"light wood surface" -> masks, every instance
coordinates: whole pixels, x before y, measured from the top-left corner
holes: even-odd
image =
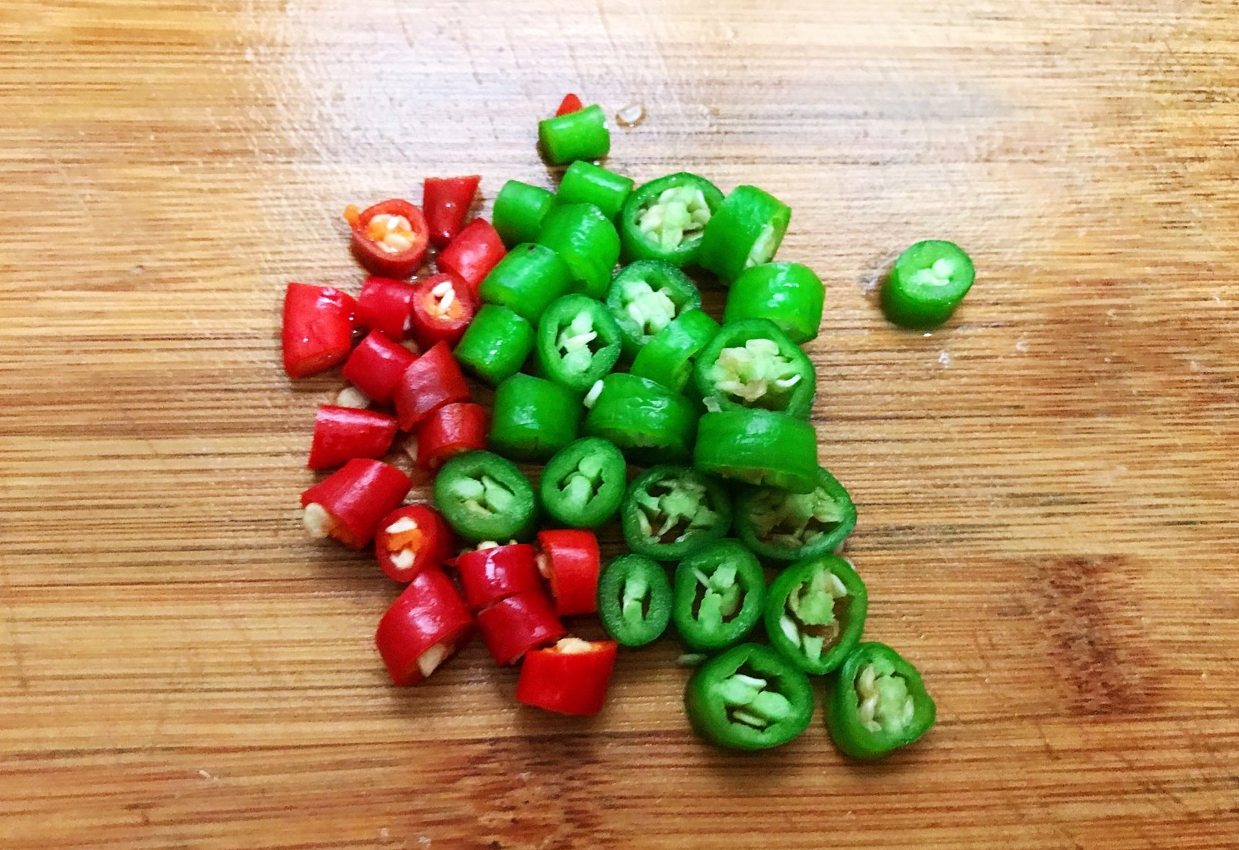
[[[669,848],[673,847],[1206,848],[1239,847],[1239,580],[1235,562],[1239,476],[1235,145],[1239,139],[1239,10],[1230,2],[666,2],[327,2],[9,2],[0,4],[0,846],[7,848]],[[674,643],[622,655],[609,708],[593,721],[559,719],[513,704],[514,672],[495,670],[477,642],[420,689],[390,689],[370,638],[394,589],[366,558],[306,540],[296,513],[314,409],[341,385],[335,376],[290,384],[278,366],[278,305],[289,279],[358,287],[340,212],[347,203],[418,193],[423,176],[481,172],[488,200],[507,177],[551,185],[533,150],[535,123],[570,89],[615,111],[643,102],[646,122],[615,133],[611,166],[641,180],[689,167],[724,187],[755,182],[792,204],[795,216],[781,256],[813,265],[829,283],[827,319],[810,351],[819,368],[821,458],[855,494],[861,518],[849,548],[873,598],[867,634],[894,644],[919,666],[938,701],[940,723],[922,744],[877,766],[854,766],[832,749],[820,719],[789,748],[754,758],[718,753],[693,738],[683,717]],[[975,256],[978,284],[947,328],[923,337],[884,323],[870,292],[879,268],[907,243],[928,236],[956,239]]]

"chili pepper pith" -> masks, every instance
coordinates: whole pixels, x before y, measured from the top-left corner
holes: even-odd
[[[411,488],[412,482],[407,475],[395,467],[377,460],[367,459],[352,459],[329,476],[301,493],[304,527],[316,538],[332,537],[348,548],[359,550],[370,544],[383,517],[398,507]]]
[[[322,404],[317,413],[307,467],[311,469],[324,469],[340,465],[354,458],[382,458],[390,448],[397,432],[397,424],[394,417],[375,411]]]
[[[444,464],[434,482],[434,498],[436,504],[457,534],[469,541],[524,539],[532,536],[536,520],[536,498],[532,485],[522,472],[508,460],[488,451],[471,451],[453,458]]]
[[[418,573],[380,620],[375,637],[377,647],[394,684],[398,686],[415,685],[429,676],[467,640],[473,623],[454,585],[438,566],[431,565]]]
[[[734,501],[734,521],[736,536],[759,556],[785,561],[794,561],[830,553],[850,534],[856,523],[857,512],[848,492],[826,469],[818,467],[814,489],[807,493],[792,493],[780,488],[767,486],[746,488],[737,494]]]
[[[338,289],[301,283],[289,283],[285,293],[281,334],[283,363],[286,374],[293,378],[307,377],[327,370],[345,361],[352,348],[356,303],[352,297]]]
[[[755,556],[735,540],[724,539],[711,542],[683,560],[676,569],[673,587],[672,619],[685,645],[697,652],[722,650],[743,641],[761,620],[765,609],[766,589],[764,573]]]
[[[523,460],[544,460],[577,438],[583,408],[579,394],[560,384],[518,372],[500,384],[495,391],[491,426],[488,442],[491,449],[507,457]]]
[[[543,508],[557,522],[571,527],[596,528],[610,520],[619,509],[627,485],[625,460],[619,450],[608,441],[595,437],[586,437],[575,441],[556,452],[544,466],[540,482],[540,495]]]
[[[672,605],[672,590],[664,568],[653,560],[640,555],[628,554],[614,559],[602,569],[598,584],[597,607],[603,629],[621,645],[629,647],[645,646],[657,640],[665,631],[670,621]]]
[[[679,560],[696,553],[709,543],[725,536],[731,524],[732,509],[728,495],[719,482],[690,467],[670,464],[648,468],[629,485],[621,507],[622,530],[627,546],[633,553],[661,561]]]
[[[847,561],[835,555],[825,555],[794,563],[780,573],[770,587],[764,613],[766,632],[773,647],[799,668],[811,674],[825,674],[835,669],[859,642],[867,611],[867,591],[863,581]]]
[[[869,642],[857,645],[842,663],[837,675],[828,685],[825,704],[827,727],[837,747],[846,754],[858,759],[876,759],[917,741],[935,724],[936,705],[926,690],[919,672],[892,648],[881,643]]]
[[[466,218],[476,195],[481,179],[480,174],[450,178],[425,178],[423,189],[423,213],[426,220],[430,242],[436,247],[443,248],[464,228]]]
[[[389,199],[373,205],[363,211],[351,204],[343,213],[352,230],[351,247],[359,263],[374,275],[391,278],[407,278],[415,274],[422,264],[429,240],[426,222],[422,213],[417,207],[405,200]]]
[[[514,696],[519,702],[563,714],[585,716],[597,714],[604,705],[617,653],[617,644],[612,641],[586,641],[572,637],[560,639],[554,646],[528,652],[522,665]]]
[[[398,582],[407,583],[429,566],[440,567],[450,555],[454,544],[453,535],[450,528],[440,513],[430,505],[416,504],[395,509],[382,519],[375,535],[375,553],[380,567],[386,575]]]

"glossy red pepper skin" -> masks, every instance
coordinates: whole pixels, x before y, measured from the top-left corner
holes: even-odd
[[[454,536],[446,521],[434,507],[426,504],[416,504],[398,508],[385,516],[379,524],[375,537],[375,552],[380,567],[386,575],[398,582],[407,583],[426,568],[442,566],[451,555],[455,544]],[[411,563],[406,563],[409,557],[401,552],[407,552],[412,558]]]
[[[375,411],[322,404],[317,412],[311,447],[307,464],[309,469],[325,469],[340,465],[354,458],[381,458],[389,451],[397,431],[397,423],[395,417]]]
[[[548,581],[555,604],[556,613],[560,616],[594,613],[597,609],[597,588],[601,564],[599,546],[596,536],[592,531],[572,529],[540,531],[537,536],[540,551],[539,565]]]
[[[506,254],[506,248],[498,233],[488,221],[479,218],[474,220],[438,255],[437,266],[441,272],[450,273],[466,284],[474,301],[478,301],[478,289],[482,281],[490,271]]]
[[[370,276],[364,282],[357,303],[357,323],[370,330],[379,330],[390,340],[398,342],[412,339],[412,307],[416,292],[415,285],[406,281]]]
[[[459,366],[445,343],[439,342],[431,348],[406,369],[396,390],[393,398],[400,428],[407,431],[424,421],[434,410],[448,403],[470,400],[470,392]]]
[[[583,104],[578,95],[569,92],[562,100],[555,114],[558,117],[575,112],[579,111],[583,108]]]
[[[376,645],[394,684],[398,686],[415,685],[427,678],[417,662],[425,652],[443,643],[448,646],[448,657],[468,639],[473,622],[454,585],[438,566],[430,565],[417,574],[380,620],[375,637]]]
[[[530,650],[553,643],[566,635],[566,630],[555,614],[551,602],[542,590],[536,590],[510,596],[478,612],[476,620],[484,641],[497,663],[504,666],[514,664]]]
[[[423,348],[428,348],[441,341],[454,348],[474,318],[477,309],[474,291],[450,274],[439,273],[420,281],[416,287],[416,295],[412,303],[412,320],[414,337]],[[447,287],[448,293],[436,296],[436,291]],[[449,305],[447,309],[442,309],[444,304]]]
[[[483,406],[469,402],[459,402],[444,405],[431,412],[418,430],[416,463],[419,468],[431,473],[436,472],[443,463],[459,454],[472,450],[486,449],[489,420],[489,410]]]
[[[510,544],[465,552],[454,560],[467,606],[474,611],[486,608],[504,599],[521,593],[532,592],[542,593],[542,583],[536,565],[536,553],[532,544]]]
[[[426,220],[431,244],[440,248],[444,247],[462,230],[480,184],[480,174],[450,178],[426,178],[424,183],[422,208]]]
[[[407,278],[413,276],[421,266],[428,246],[428,233],[425,219],[421,211],[414,205],[402,199],[388,199],[380,202],[354,215],[346,212],[352,231],[351,247],[358,262],[368,271],[375,275],[391,278]],[[401,216],[409,222],[411,233],[411,246],[404,250],[393,252],[385,250],[369,236],[368,229],[372,219],[380,215]]]
[[[574,641],[570,640],[552,647],[530,651],[526,656],[520,672],[515,695],[519,702],[563,714],[588,716],[598,713],[604,706],[617,654],[617,644],[613,641],[591,641],[585,651],[565,651],[560,646]]]
[[[350,355],[343,369],[343,376],[373,401],[382,404],[390,404],[396,389],[405,371],[418,357],[404,347],[390,340],[378,330],[369,333]]]
[[[401,504],[412,485],[411,478],[394,466],[373,459],[353,459],[328,477],[304,491],[301,496],[301,504],[303,508],[312,503],[320,505],[332,519],[327,534],[349,548],[359,550],[371,543],[381,519]]]
[[[335,288],[295,282],[288,284],[284,299],[281,337],[284,368],[289,377],[298,378],[318,374],[344,362],[351,350],[357,304],[351,296]]]

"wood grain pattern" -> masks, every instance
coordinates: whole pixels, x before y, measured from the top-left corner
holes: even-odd
[[[0,723],[0,844],[7,848],[459,848],[682,847],[1239,848],[1239,584],[1233,562],[1239,509],[1236,419],[1239,198],[1231,153],[1239,137],[1239,12],[1225,0],[783,2],[412,3],[287,0],[149,3],[0,1]],[[338,212],[349,202],[416,192],[423,175],[480,171],[488,196],[508,177],[547,183],[532,151],[533,121],[569,89],[616,109],[642,101],[647,122],[615,136],[613,166],[641,180],[687,166],[727,187],[752,181],[788,200],[796,213],[782,255],[814,265],[829,282],[827,320],[810,352],[819,366],[821,458],[854,492],[862,518],[849,550],[871,587],[871,635],[899,646],[921,667],[939,702],[940,725],[923,744],[878,766],[849,765],[831,748],[820,721],[784,752],[742,759],[696,742],[683,721],[674,645],[623,656],[611,706],[592,722],[561,720],[513,706],[514,673],[494,670],[476,644],[420,690],[387,688],[369,636],[393,589],[363,558],[306,542],[295,520],[313,409],[339,386],[331,377],[289,385],[276,361],[281,286],[292,278],[357,287]],[[931,235],[959,240],[976,258],[979,282],[950,327],[923,337],[883,323],[870,291],[881,266],[909,241]]]

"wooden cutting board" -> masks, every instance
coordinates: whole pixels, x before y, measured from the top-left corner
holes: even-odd
[[[20,0],[0,5],[0,846],[7,848],[663,848],[679,847],[1204,848],[1239,847],[1239,582],[1234,564],[1238,501],[1235,130],[1239,125],[1239,12],[1228,1],[837,3],[482,2],[433,4],[299,0],[167,4]],[[938,702],[939,725],[921,744],[878,765],[850,764],[832,748],[820,718],[785,750],[746,758],[709,749],[687,730],[675,642],[622,655],[608,708],[594,720],[561,719],[513,704],[514,671],[495,669],[476,642],[420,689],[389,688],[370,637],[395,589],[366,558],[306,540],[296,512],[314,410],[342,385],[335,375],[289,384],[278,364],[278,304],[289,279],[358,288],[340,213],[347,203],[418,194],[423,176],[481,172],[487,202],[508,177],[552,186],[533,149],[535,125],[571,89],[608,110],[644,104],[644,123],[615,133],[610,166],[642,181],[686,167],[729,187],[754,182],[792,204],[794,221],[780,256],[810,264],[829,282],[827,318],[810,352],[818,367],[820,458],[854,493],[861,519],[848,550],[871,588],[870,636],[896,645],[921,668]],[[925,236],[957,240],[976,258],[977,284],[954,320],[932,335],[901,332],[884,323],[871,292],[883,266],[904,246]]]

